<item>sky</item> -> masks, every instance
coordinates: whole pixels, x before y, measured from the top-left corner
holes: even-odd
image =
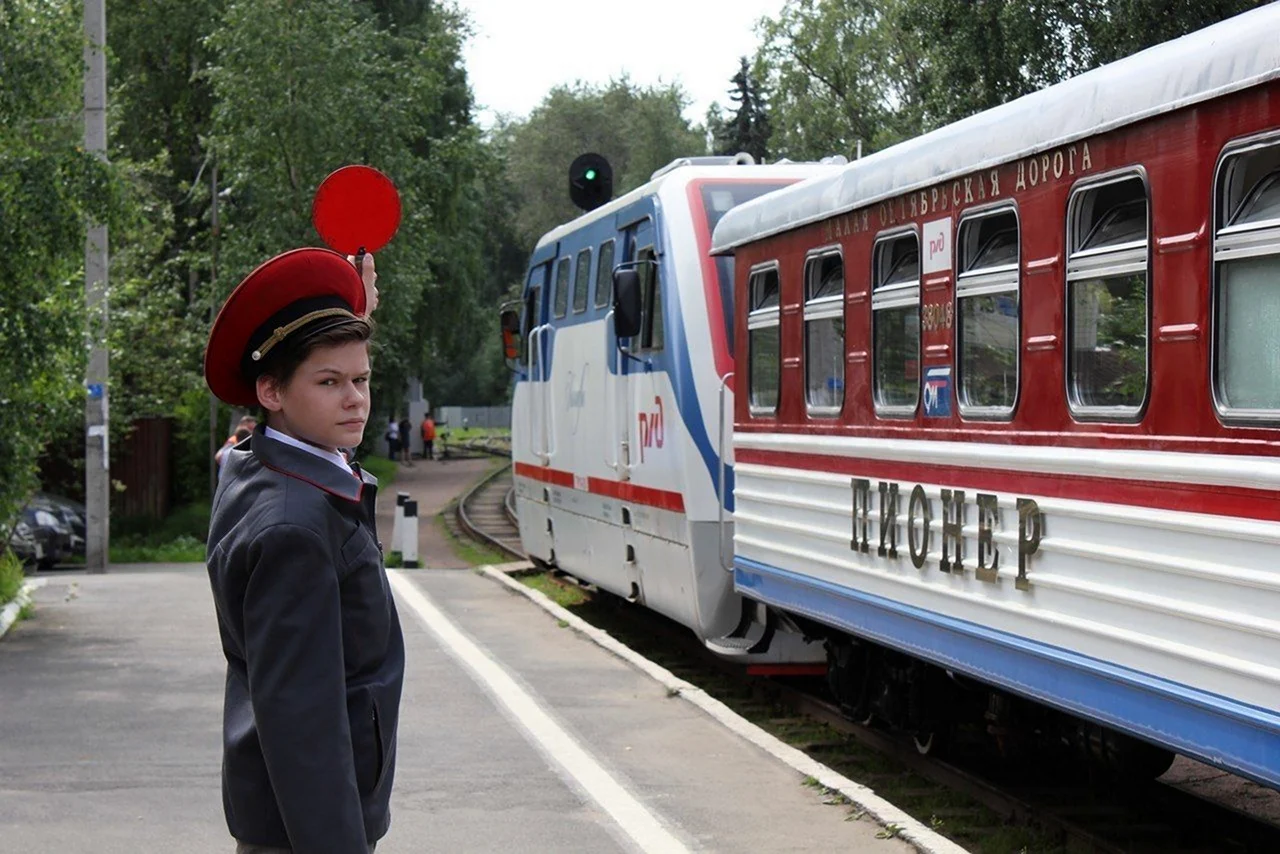
[[[763,16],[776,16],[785,0],[647,0],[637,3],[579,0],[456,0],[458,6],[469,14],[475,33],[465,49],[465,60],[482,127],[491,126],[497,113],[525,117],[553,87],[578,81],[602,84],[625,73],[638,85],[679,82],[693,102],[684,112],[689,121],[701,123],[711,102],[729,105],[728,92],[741,55],[754,56],[758,43],[754,24]]]

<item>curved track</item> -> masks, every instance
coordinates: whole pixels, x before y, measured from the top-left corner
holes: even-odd
[[[459,525],[467,535],[516,559],[521,559],[525,557],[520,541],[519,531],[514,512],[514,489],[511,479],[511,464],[507,464],[487,475],[460,498],[455,509]]]

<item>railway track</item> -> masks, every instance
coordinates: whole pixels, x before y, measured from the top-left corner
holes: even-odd
[[[514,508],[514,488],[511,477],[511,465],[508,464],[491,472],[462,496],[457,503],[455,513],[458,525],[466,535],[515,559],[520,559],[525,556],[520,544],[519,531]]]
[[[910,738],[847,720],[828,698],[822,679],[784,680],[753,677],[711,655],[688,630],[654,613],[555,573],[555,583],[586,592],[585,601],[570,610],[607,631],[642,654],[735,708],[740,714],[840,772],[866,783],[913,815],[975,852],[1156,852],[1249,854],[1280,851],[1280,826],[1257,818],[1242,803],[1217,803],[1158,781],[1111,783],[1092,778],[1075,767],[1038,757],[1016,764],[984,751],[960,746],[944,759],[919,754]],[[522,558],[509,465],[488,474],[457,502],[457,522],[466,534],[514,558]],[[1266,792],[1273,802],[1266,809],[1280,816],[1280,793]]]

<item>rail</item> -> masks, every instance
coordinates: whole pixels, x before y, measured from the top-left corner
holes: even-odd
[[[460,528],[470,537],[495,548],[505,554],[517,559],[523,559],[527,556],[520,550],[500,537],[487,530],[474,519],[472,514],[473,504],[483,491],[495,480],[511,471],[513,465],[509,463],[492,471],[470,488],[458,501],[456,507],[456,517]],[[514,488],[503,494],[502,508],[508,519],[513,520],[514,512],[510,504]]]

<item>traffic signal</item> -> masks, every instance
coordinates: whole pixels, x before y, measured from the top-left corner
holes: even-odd
[[[593,153],[585,153],[574,159],[569,170],[569,190],[571,199],[575,205],[585,211],[590,211],[608,202],[612,197],[612,170],[608,162],[603,156]]]

